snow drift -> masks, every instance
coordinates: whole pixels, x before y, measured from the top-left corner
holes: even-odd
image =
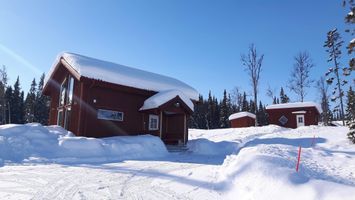
[[[76,137],[70,132],[58,126],[51,126],[45,127],[39,124],[33,123],[32,124],[18,125],[12,124],[0,126],[0,166],[6,161],[19,162],[31,160],[45,159],[58,162],[77,162],[88,161],[92,162],[109,161],[113,161],[129,159],[145,159],[161,157],[167,154],[166,148],[162,141],[158,138],[150,135],[130,136],[120,136],[102,139],[81,137]]]
[[[225,141],[218,142],[214,142],[207,139],[201,138],[202,139],[197,139],[189,141],[187,145],[190,152],[200,155],[215,155],[215,156],[219,155],[224,156],[232,154],[237,152],[238,148],[238,143]]]

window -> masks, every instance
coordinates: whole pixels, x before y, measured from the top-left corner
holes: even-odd
[[[303,117],[298,117],[298,123],[303,123]]]
[[[66,129],[69,129],[69,127],[71,116],[71,108],[73,100],[74,84],[74,79],[70,74],[69,76],[65,78],[61,85],[59,93],[59,100],[57,120],[57,124],[61,126]]]
[[[68,130],[70,122],[71,112],[71,107],[68,107],[65,111],[65,117],[64,124],[64,128]]]
[[[279,122],[283,125],[285,125],[288,121],[288,119],[283,115],[279,118]]]
[[[69,78],[68,87],[67,102],[67,104],[72,104],[73,96],[74,82],[74,78],[70,76]]]
[[[149,115],[149,130],[158,130],[159,128],[158,129],[159,125],[159,116],[157,115]]]
[[[63,120],[63,110],[58,110],[57,123],[57,125],[62,126]]]
[[[119,121],[123,121],[123,112],[115,111],[110,110],[98,109],[97,116],[98,119],[108,120]]]
[[[65,103],[65,99],[67,87],[67,79],[65,79],[61,85],[59,97],[59,106],[63,106]]]

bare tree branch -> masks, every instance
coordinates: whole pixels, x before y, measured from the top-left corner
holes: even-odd
[[[289,81],[289,85],[288,86],[290,90],[294,92],[298,95],[301,102],[303,102],[305,97],[307,94],[307,88],[311,87],[311,85],[314,81],[314,80],[310,78],[310,71],[314,66],[313,62],[308,52],[304,51],[305,52],[301,52],[294,57],[295,61],[292,72],[291,73],[291,77]]]
[[[262,64],[264,56],[262,53],[259,57],[256,48],[254,44],[251,44],[249,47],[248,54],[246,55],[242,54],[241,56],[241,60],[242,64],[250,77],[251,84],[253,88],[254,101],[255,113],[257,112],[257,98],[259,81],[260,77],[260,73],[262,70]],[[255,125],[257,126],[258,125],[257,118],[256,121]]]

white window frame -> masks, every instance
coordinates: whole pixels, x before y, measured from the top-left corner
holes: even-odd
[[[148,130],[152,131],[159,130],[159,116],[157,115],[149,115],[149,119]],[[152,125],[152,120],[156,120],[156,127],[155,127],[150,126]]]

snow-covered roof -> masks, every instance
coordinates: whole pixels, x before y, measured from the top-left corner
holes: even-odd
[[[185,94],[178,90],[166,90],[168,91],[163,91],[156,94],[145,100],[143,106],[139,109],[142,110],[147,110],[157,108],[165,103],[169,101],[177,96],[179,96],[182,101],[193,111],[194,109],[194,105],[190,98],[185,95]]]
[[[239,118],[246,117],[250,117],[255,119],[256,118],[255,114],[248,112],[237,112],[239,113],[235,113],[229,116],[229,120],[237,119]]]
[[[320,105],[320,104],[313,102],[293,102],[295,103],[290,103],[276,104],[270,105],[265,108],[268,109],[276,109],[293,108],[299,108],[310,107],[314,107],[319,111],[317,112],[322,113],[322,109]]]
[[[169,77],[122,65],[117,64],[110,62],[100,60],[76,54],[64,52],[58,55],[52,67],[46,77],[44,86],[48,83],[48,81],[52,76],[57,66],[61,61],[62,58],[72,69],[78,73],[79,77],[85,77],[104,81],[112,83],[131,87],[141,89],[158,92],[172,89],[179,90],[192,100],[198,100],[199,93],[195,89],[188,85],[174,78]]]

